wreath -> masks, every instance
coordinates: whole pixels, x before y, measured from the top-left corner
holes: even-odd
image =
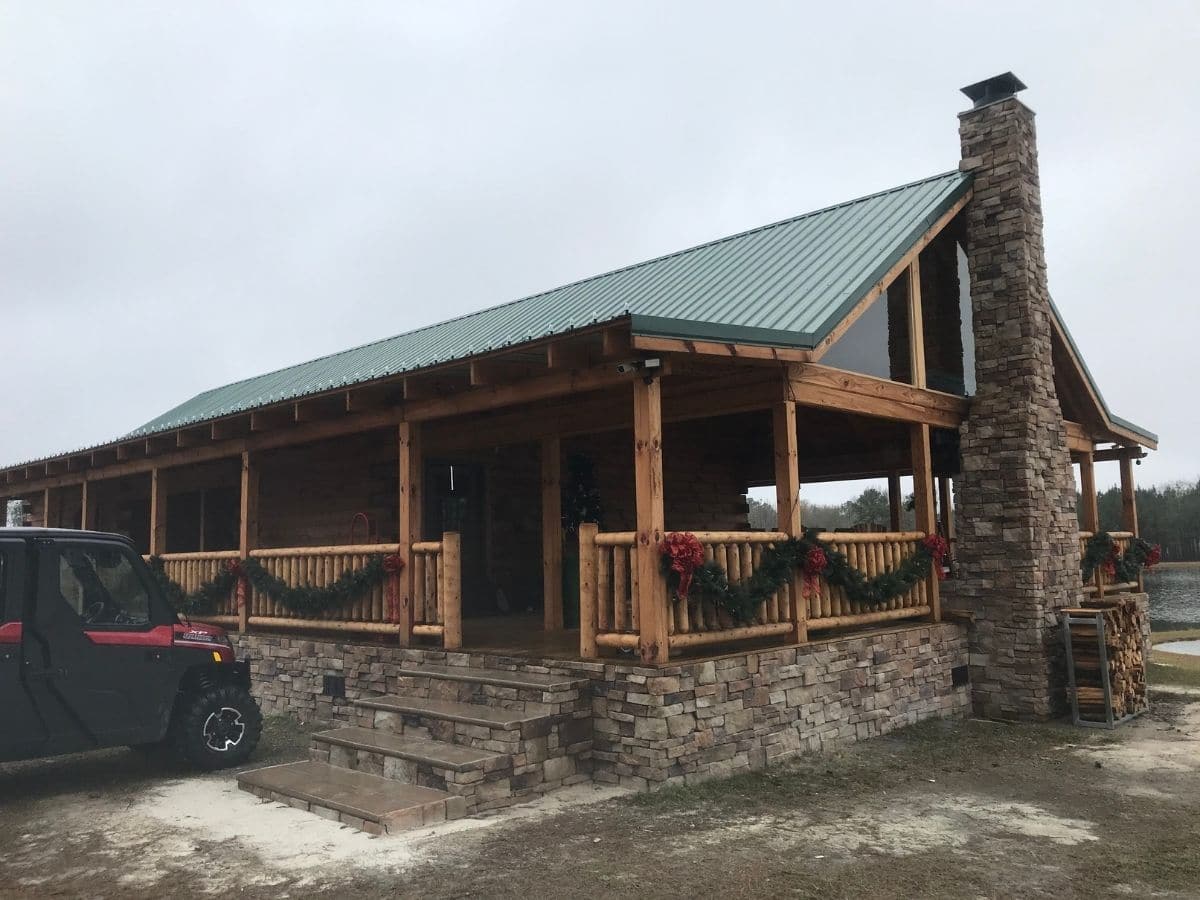
[[[765,549],[755,570],[747,579],[731,584],[725,570],[714,561],[704,562],[703,547],[693,533],[669,533],[659,544],[663,569],[674,596],[686,602],[691,591],[710,600],[740,625],[753,621],[760,606],[792,579],[795,572],[800,571],[803,577],[802,595],[806,597],[817,593],[821,577],[832,586],[842,587],[850,601],[872,609],[881,607],[909,591],[928,576],[932,568],[940,581],[944,576],[942,563],[949,551],[948,543],[939,534],[928,535],[918,543],[915,552],[894,569],[870,578],[850,564],[846,556],[819,539],[815,530],[807,529],[801,538],[792,538]]]
[[[186,615],[210,615],[243,580],[256,590],[301,617],[313,617],[339,608],[388,579],[393,580],[403,570],[405,563],[398,554],[377,554],[370,557],[362,568],[346,571],[329,585],[322,587],[303,585],[293,587],[267,570],[256,559],[230,560],[213,579],[202,584],[196,591],[189,593],[167,576],[162,557],[151,557],[151,570],[174,609]],[[389,590],[388,617],[395,621],[399,607]]]
[[[1084,581],[1091,580],[1096,570],[1100,569],[1113,583],[1128,583],[1137,581],[1142,570],[1151,568],[1161,561],[1161,546],[1134,537],[1125,552],[1121,553],[1120,546],[1109,532],[1098,532],[1088,540],[1081,561],[1081,574]]]

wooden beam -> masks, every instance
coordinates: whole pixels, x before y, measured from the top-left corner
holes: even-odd
[[[400,553],[406,564],[402,574],[398,632],[400,646],[407,646],[411,643],[414,618],[414,567],[412,563],[412,546],[422,539],[422,524],[423,466],[421,442],[421,425],[404,421],[398,427],[399,457],[398,461],[399,503],[398,513]]]
[[[632,350],[631,336],[627,325],[616,327],[609,327],[602,330],[601,335],[601,356],[606,359],[616,359],[622,356],[630,354]]]
[[[241,455],[240,505],[239,518],[239,551],[242,558],[246,558],[251,550],[257,549],[259,537],[259,470],[256,456],[245,450]],[[249,597],[238,610],[240,631],[246,632],[248,626],[249,606]]]
[[[47,528],[56,527],[52,514],[52,488],[46,488],[42,493],[42,512],[43,526]]]
[[[939,504],[942,520],[942,535],[948,542],[953,543],[956,537],[956,531],[951,477],[941,475],[938,479]]]
[[[342,416],[346,412],[344,395],[331,395],[327,394],[295,401],[292,405],[292,421],[296,423],[304,423],[321,421]]]
[[[176,445],[177,449],[186,449],[210,443],[212,437],[210,428],[200,427],[181,429],[175,433]]]
[[[921,293],[921,280],[920,259],[919,254],[912,259],[908,269],[909,295],[908,312],[909,328],[910,372],[913,386],[924,389],[927,385],[926,374],[922,302]]]
[[[556,370],[586,368],[589,364],[589,356],[587,347],[583,344],[564,341],[552,341],[546,344],[546,365],[548,369]]]
[[[729,343],[639,335],[633,335],[632,340],[632,349],[647,352],[692,354],[734,359],[755,364],[783,362],[809,362],[813,357],[811,349],[779,347],[731,342]]]
[[[151,472],[150,526],[149,553],[152,557],[166,552],[167,527],[167,494],[163,470],[156,466]]]
[[[1089,453],[1093,451],[1095,442],[1080,424],[1065,420],[1068,448],[1071,453]]]
[[[773,434],[778,530],[794,537],[802,537],[802,525],[799,499],[800,487],[798,460],[798,436],[796,406],[793,401],[782,401],[773,407]],[[799,644],[808,640],[807,623],[807,600],[803,595],[802,575],[796,573],[792,579],[791,596],[795,605],[792,611],[792,639]]]
[[[516,382],[540,374],[544,371],[528,364],[497,358],[472,361],[469,365],[469,386],[474,387]]]
[[[227,440],[247,435],[250,431],[251,416],[247,414],[236,416],[216,421],[211,424],[211,440],[216,441]]]
[[[902,508],[903,501],[900,474],[892,471],[888,476],[888,489],[890,525],[891,531],[896,532],[901,530]]]
[[[1146,454],[1142,447],[1133,446],[1129,447],[1119,447],[1097,450],[1093,452],[1093,462],[1112,461],[1116,461],[1124,459],[1131,459],[1135,460],[1145,458]]]
[[[1138,519],[1136,504],[1136,492],[1133,471],[1133,460],[1128,457],[1124,457],[1119,460],[1121,493],[1122,497],[1122,528],[1135,536],[1139,535]]]
[[[910,431],[915,506],[916,530],[929,534],[936,534],[937,527],[934,503],[934,492],[930,445],[930,430],[927,424],[916,424],[911,426]],[[932,574],[928,582],[928,597],[933,621],[940,621],[939,579]]]
[[[561,493],[561,443],[558,437],[550,437],[543,440],[541,447],[541,486],[544,632],[562,631],[564,625],[563,594],[563,539]]]
[[[249,429],[251,433],[257,433],[291,425],[296,421],[293,408],[290,404],[282,406],[269,407],[251,412]]]
[[[966,417],[968,402],[966,398],[814,364],[791,364],[790,397],[798,403],[904,422],[956,429]]]
[[[1079,461],[1080,481],[1080,495],[1079,500],[1081,515],[1081,526],[1084,531],[1096,533],[1099,529],[1098,499],[1095,480],[1094,461],[1091,452],[1080,455]]]
[[[917,259],[921,251],[946,227],[971,199],[972,193],[969,189],[966,194],[953,204],[869,290],[850,312],[814,349],[812,357],[814,361],[819,360],[836,342],[887,289],[896,278],[909,267],[913,260]]]
[[[58,460],[47,460],[44,465],[44,470],[43,474],[47,476],[51,476],[60,474],[66,470],[65,461],[60,459]]]
[[[660,564],[659,546],[665,529],[663,497],[661,387],[659,378],[652,376],[633,380],[634,433],[634,469],[637,535],[635,549],[638,578],[638,592],[634,599],[639,609],[639,649],[642,661],[647,664],[665,663],[669,656],[666,585]]]

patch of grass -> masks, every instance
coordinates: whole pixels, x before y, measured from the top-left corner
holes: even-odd
[[[1184,657],[1180,655],[1155,653],[1154,658],[1161,661],[1149,662],[1147,669],[1147,680],[1152,689],[1156,685],[1168,685],[1192,687],[1200,687],[1200,657]],[[1162,662],[1161,659],[1171,659],[1170,663]],[[1176,664],[1177,658],[1184,661]]]
[[[1194,628],[1180,628],[1180,629],[1156,630],[1152,631],[1151,638],[1151,644],[1158,644],[1171,641],[1200,639],[1200,629]]]

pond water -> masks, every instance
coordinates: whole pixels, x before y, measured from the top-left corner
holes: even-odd
[[[1150,611],[1152,627],[1157,630],[1166,630],[1172,627],[1200,627],[1200,563],[1172,566],[1161,566],[1146,572],[1145,584],[1150,601]]]

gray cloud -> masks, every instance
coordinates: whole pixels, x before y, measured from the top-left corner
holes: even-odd
[[[834,10],[790,3],[414,3],[117,4],[9,2],[0,35],[0,277],[9,397],[0,409],[0,461],[11,462],[112,438],[203,389],[954,167],[961,85],[1011,67],[1032,87],[1024,97],[1038,111],[1051,290],[1114,410],[1162,434],[1163,447],[1139,472],[1143,482],[1193,476],[1200,421],[1188,396],[1200,313],[1190,297],[1194,200],[1200,181],[1194,158],[1199,14],[1189,3],[992,6],[845,4]]]

